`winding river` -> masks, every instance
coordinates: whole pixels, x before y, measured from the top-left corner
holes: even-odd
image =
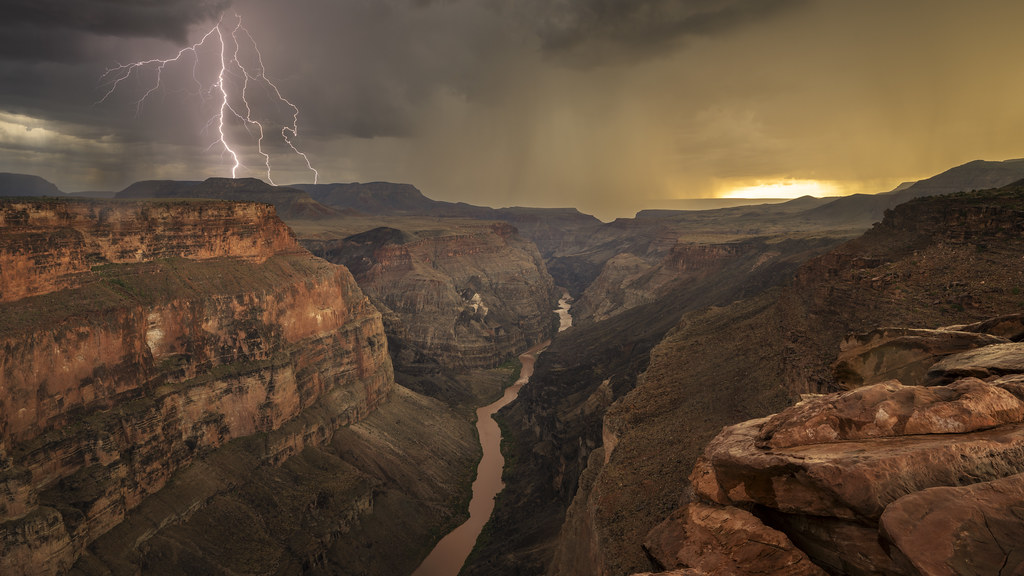
[[[518,380],[505,391],[502,398],[477,410],[477,427],[483,454],[478,467],[477,476],[472,486],[472,498],[469,506],[470,518],[443,538],[415,571],[412,576],[457,576],[483,528],[493,511],[496,495],[505,487],[501,479],[505,460],[500,452],[501,432],[492,415],[517,398],[520,390],[529,380],[532,375],[536,358],[548,345],[548,341],[535,346],[518,357],[522,366]],[[556,312],[559,316],[559,332],[570,327],[572,319],[568,312],[570,307],[568,293],[564,292]]]

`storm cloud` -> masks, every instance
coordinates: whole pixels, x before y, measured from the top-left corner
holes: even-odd
[[[6,0],[4,7],[4,26],[12,30],[24,27],[40,30],[54,30],[73,33],[78,32],[100,35],[127,37],[156,37],[183,43],[187,40],[189,26],[217,18],[229,4],[229,0],[75,0],[71,2],[64,0]]]
[[[673,198],[708,196],[736,187],[788,178],[828,181],[839,192],[878,192],[979,157],[994,160],[1024,156],[1018,136],[1024,116],[1015,96],[1024,90],[1018,63],[1024,44],[1014,25],[1024,17],[1024,5],[996,0],[931,0],[838,2],[831,0],[240,0],[100,1],[17,0],[6,7],[0,37],[0,171],[34,172],[67,189],[118,189],[139,178],[224,176],[229,164],[209,127],[216,103],[194,87],[192,61],[163,70],[165,84],[136,109],[154,76],[134,75],[104,102],[103,72],[119,63],[169,56],[203,37],[222,16],[229,23],[239,15],[262,49],[266,73],[300,110],[298,142],[327,181],[382,180],[411,182],[434,198],[492,205],[573,205],[602,216],[625,215],[645,206],[668,205]],[[277,181],[305,181],[310,173],[286,151],[273,149]],[[244,175],[261,177],[262,159],[246,144]],[[247,129],[236,121],[229,132],[243,141]]]
[[[574,56],[580,62],[596,65],[623,57],[639,57],[659,54],[686,37],[726,33],[744,25],[757,22],[799,5],[799,0],[560,0],[536,3],[534,9],[537,13],[537,32],[544,48],[549,54]]]

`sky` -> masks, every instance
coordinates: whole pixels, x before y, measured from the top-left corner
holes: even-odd
[[[140,179],[231,177],[234,159],[219,134],[239,158],[235,175],[286,184],[314,181],[322,183],[384,180],[414,184],[431,198],[493,206],[572,206],[604,218],[630,215],[642,208],[672,206],[675,199],[737,195],[764,196],[882,192],[975,159],[997,160],[1024,157],[1024,63],[1024,3],[998,0],[291,0],[6,0],[0,26],[0,171],[38,174],[68,191],[121,189]],[[162,68],[157,89],[155,64],[125,73],[118,65],[178,55],[183,58]],[[231,59],[250,71],[248,87],[244,76]],[[255,121],[263,126],[262,156]],[[249,111],[237,95],[245,86]]]

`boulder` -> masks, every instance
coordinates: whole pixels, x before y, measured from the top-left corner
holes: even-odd
[[[920,573],[932,575],[1024,574],[1024,473],[1002,479],[965,486],[929,488],[900,498],[887,507],[880,520],[880,533],[899,549]]]
[[[1024,574],[1024,418],[1024,343],[1001,341],[946,356],[927,371],[927,386],[908,386],[895,379],[862,386],[845,392],[805,396],[801,402],[775,415],[726,427],[706,448],[689,479],[697,499],[705,503],[677,513],[648,535],[650,557],[715,573],[739,573],[721,560],[736,549],[720,531],[707,538],[699,529],[744,526],[751,520],[783,534],[791,545],[828,573],[856,576],[874,574]],[[898,339],[877,330],[875,343],[864,340],[865,357],[878,353],[875,368],[894,373],[881,351],[908,336],[934,336],[941,331],[904,332]],[[971,340],[961,331],[945,331],[962,344]],[[690,544],[671,547],[672,538],[683,539]],[[709,501],[715,513],[698,513]],[[685,556],[690,545],[697,560]],[[864,369],[865,380],[872,377],[872,370]]]

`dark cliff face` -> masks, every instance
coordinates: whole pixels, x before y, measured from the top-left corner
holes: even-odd
[[[550,337],[554,330],[554,309],[557,298],[553,283],[534,245],[520,238],[515,228],[506,224],[481,224],[459,232],[416,234],[389,228],[378,228],[338,241],[303,240],[303,244],[316,254],[349,267],[361,287],[383,312],[386,329],[394,348],[396,363],[406,370],[464,369],[492,367]]]
[[[330,442],[339,428],[361,421],[390,396],[394,383],[381,319],[347,271],[304,253],[270,206],[219,202],[100,202],[96,201],[0,202],[0,351],[0,375],[4,393],[0,400],[0,516],[0,565],[5,573],[53,574],[67,570],[79,559],[123,573],[154,530],[150,527],[132,539],[102,538],[113,530],[133,530],[134,509],[171,525],[203,508],[216,494],[238,484],[229,474],[205,476],[202,467],[230,469],[233,453],[253,467],[276,468],[307,449]],[[196,489],[180,491],[199,477],[207,478]],[[182,508],[159,510],[167,500]]]
[[[1024,220],[1024,191],[1017,189],[917,199],[893,209],[872,231],[804,264],[790,285],[725,307],[690,313],[654,350],[641,384],[607,411],[603,429],[604,456],[591,459],[589,491],[577,493],[559,550],[555,573],[629,573],[653,568],[641,547],[647,533],[687,499],[688,475],[707,442],[725,426],[782,410],[802,393],[828,392],[839,388],[831,366],[847,334],[892,325],[923,328],[976,320],[1020,310],[1024,299],[1019,291],[1024,275],[1018,263],[1024,250],[1021,230]],[[568,558],[587,560],[572,564]]]

